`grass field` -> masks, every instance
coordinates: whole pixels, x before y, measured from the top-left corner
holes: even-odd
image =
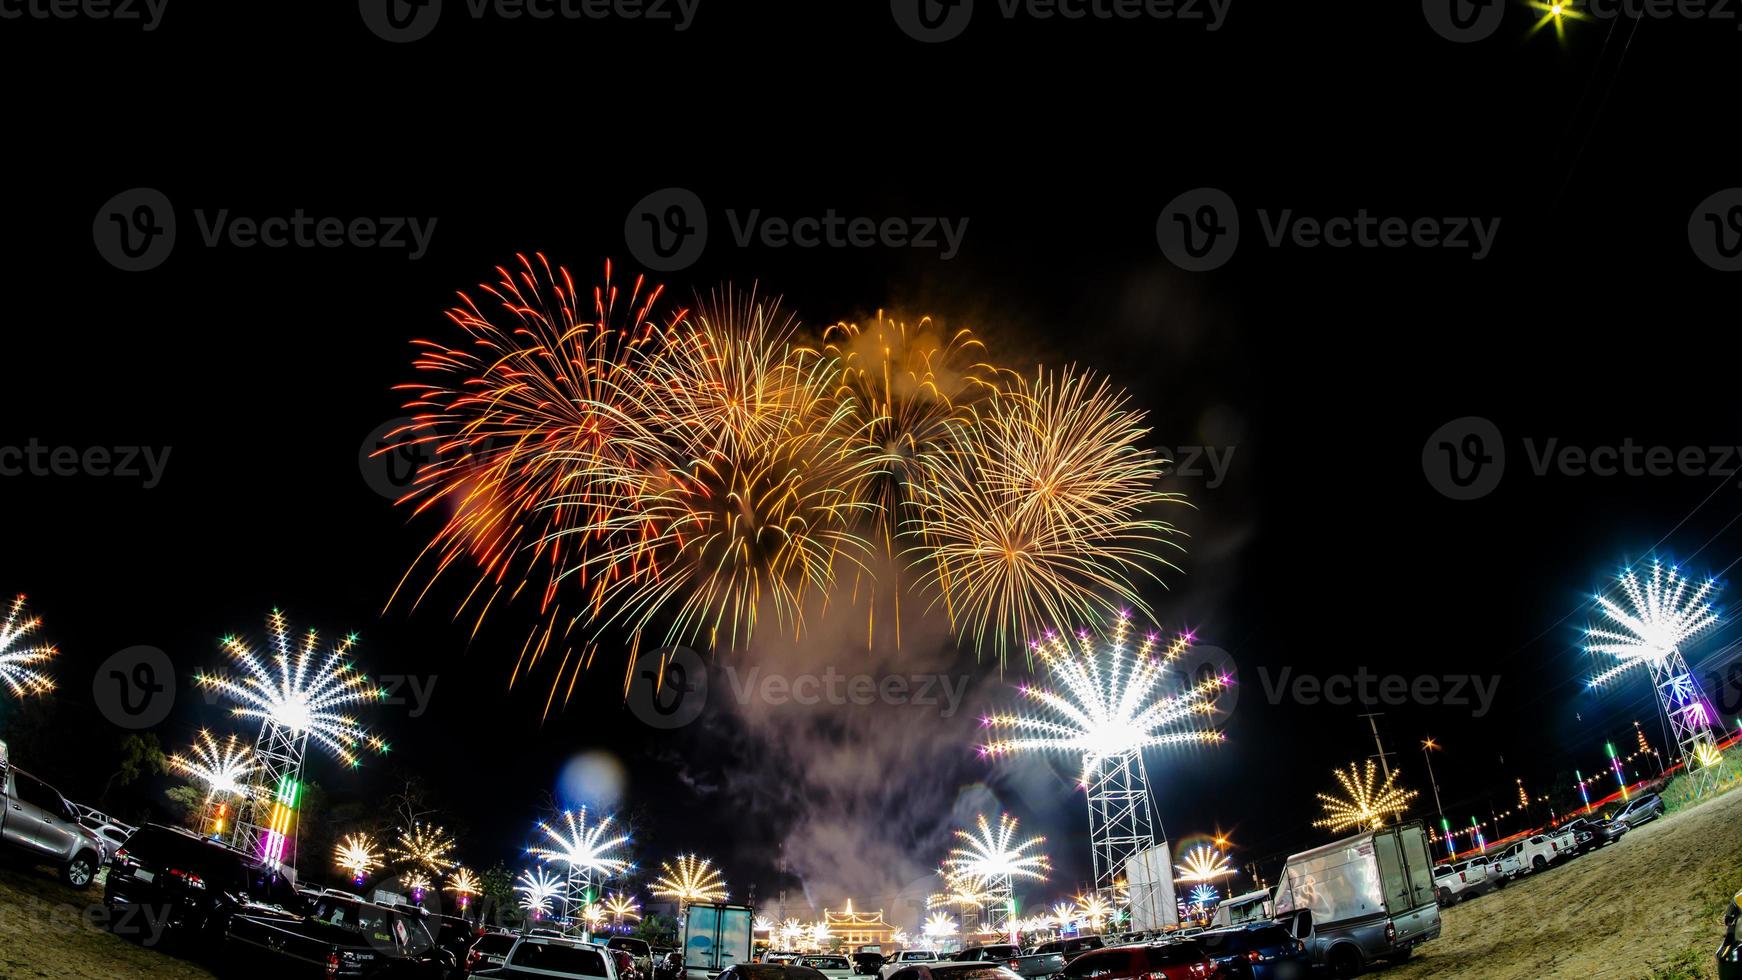
[[[106,919],[100,882],[81,892],[62,885],[48,868],[33,868],[10,861],[0,865],[0,978],[90,978],[94,980],[212,980],[213,974],[190,963],[113,934]]]
[[[1658,819],[1625,835],[1618,843],[1513,883],[1504,889],[1445,910],[1442,938],[1424,946],[1410,963],[1374,975],[1385,980],[1552,978],[1715,978],[1715,954],[1723,931],[1722,918],[1731,896],[1742,886],[1742,792],[1731,792],[1705,804]]]

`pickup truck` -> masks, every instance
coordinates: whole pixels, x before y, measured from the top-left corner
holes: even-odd
[[[1536,834],[1511,845],[1500,853],[1498,862],[1506,878],[1515,879],[1527,874],[1545,869],[1560,856],[1558,845],[1548,837],[1541,834]]]
[[[384,977],[441,980],[456,967],[452,955],[437,947],[433,936],[419,918],[385,906],[346,898],[322,897],[308,915],[266,911],[233,914],[228,923],[225,950],[235,964],[254,972],[278,975],[367,980]]]
[[[1023,955],[1017,946],[1000,944],[996,945],[966,947],[954,958],[958,961],[979,962],[991,962],[1008,968],[1025,978],[1046,977],[1062,972],[1066,963],[1066,956],[1060,951]]]
[[[76,889],[88,888],[105,860],[108,846],[95,832],[81,825],[76,810],[54,787],[11,765],[4,744],[0,742],[0,838],[9,848],[34,861],[57,866],[62,882]]]

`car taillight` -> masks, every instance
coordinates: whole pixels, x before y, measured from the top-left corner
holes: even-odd
[[[1007,963],[1010,969],[1014,970],[1018,969],[1018,960],[1012,959]]]
[[[1247,960],[1252,963],[1257,963],[1262,962],[1263,958],[1262,954],[1256,950],[1249,950],[1246,956]]]
[[[1388,921],[1385,930],[1385,936],[1387,943],[1394,943],[1396,939],[1396,928],[1393,922]]]
[[[114,859],[116,861],[124,864],[130,859],[127,851],[124,847],[119,849],[115,852]]]
[[[336,950],[329,954],[326,964],[326,975],[330,977],[337,975],[340,969],[341,959]]]
[[[198,874],[180,869],[171,868],[167,873],[172,877],[181,880],[189,887],[203,890],[206,886],[204,881]]]

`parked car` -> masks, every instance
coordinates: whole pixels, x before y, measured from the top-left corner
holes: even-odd
[[[491,969],[502,966],[518,937],[511,933],[496,931],[486,931],[471,948],[465,967],[472,972]]]
[[[1273,922],[1255,922],[1238,927],[1207,931],[1193,939],[1220,968],[1222,977],[1241,980],[1305,980],[1312,964],[1304,942],[1293,937],[1286,928]]]
[[[611,936],[604,944],[609,948],[626,952],[631,956],[636,971],[641,978],[652,978],[652,953],[650,944],[644,939],[628,936]]]
[[[854,975],[853,966],[846,956],[835,954],[813,954],[804,956],[800,962],[805,966],[817,971],[830,980],[850,980]]]
[[[1543,835],[1550,841],[1554,848],[1556,860],[1566,860],[1577,856],[1579,852],[1577,836],[1577,829],[1564,825],[1559,828],[1555,828],[1545,831]]]
[[[895,980],[1018,980],[1017,975],[1008,969],[989,962],[940,961],[930,963],[919,963],[903,968],[894,975]]]
[[[739,963],[731,966],[719,974],[716,980],[822,980],[822,975],[815,970],[797,963],[783,964],[755,964]]]
[[[1004,966],[1025,978],[1050,977],[1062,971],[1068,959],[1062,952],[1040,953],[1025,955],[1017,946],[1004,944],[985,946],[969,946],[956,956],[957,961],[980,962],[994,962]]]
[[[924,949],[907,949],[896,953],[893,958],[888,959],[880,969],[879,974],[880,980],[888,980],[898,970],[906,966],[923,963],[937,962],[939,958],[936,950]]]
[[[1645,794],[1633,799],[1612,817],[1614,821],[1625,824],[1631,829],[1639,826],[1662,815],[1664,811],[1664,803],[1658,794]]]
[[[607,946],[607,951],[614,963],[619,980],[644,980],[639,972],[634,959],[628,951],[621,949],[615,949]]]
[[[1498,859],[1502,874],[1510,881],[1530,873],[1546,869],[1559,856],[1557,845],[1544,835],[1537,834],[1516,842],[1499,852]]]
[[[1166,943],[1109,947],[1084,953],[1071,960],[1060,976],[1065,980],[1205,980],[1216,972],[1215,965],[1195,939],[1183,939]]]
[[[1454,866],[1465,875],[1465,880],[1476,888],[1472,895],[1485,893],[1503,888],[1507,882],[1506,878],[1501,874],[1498,862],[1491,856],[1481,856],[1468,859]]]
[[[78,811],[51,785],[10,764],[4,752],[0,751],[0,822],[0,839],[15,853],[33,861],[57,866],[63,883],[81,890],[90,885],[110,849],[103,839],[79,822]]]
[[[675,950],[667,950],[657,955],[654,965],[653,980],[681,980],[685,975],[685,968],[682,952]]]
[[[1469,897],[1474,897],[1475,892],[1471,891],[1472,885],[1466,873],[1453,864],[1435,865],[1433,873],[1436,895],[1441,906],[1449,906]]]
[[[1106,945],[1101,936],[1080,936],[1067,939],[1059,939],[1040,944],[1034,950],[1034,955],[1062,954],[1067,962],[1080,953],[1100,949]]]
[[[1598,848],[1618,841],[1630,828],[1627,824],[1599,818],[1579,817],[1564,826],[1574,831],[1576,840],[1575,846],[1580,853]]]
[[[290,882],[279,870],[262,864],[245,852],[175,827],[147,824],[112,858],[103,896],[113,922],[125,922],[131,906],[167,911],[161,920],[168,936],[175,937],[203,933],[215,939],[225,935],[230,917],[244,909],[299,911],[307,906]]]
[[[283,909],[250,908],[236,913],[229,918],[224,949],[231,961],[248,969],[271,975],[316,978],[404,978],[408,980],[441,980],[457,966],[451,954],[441,948],[421,917],[385,905],[342,898],[321,898],[305,916]]]
[[[885,955],[880,946],[863,946],[854,952],[851,957],[856,975],[876,976],[886,961]]]
[[[1249,921],[1269,920],[1273,914],[1272,893],[1268,890],[1259,890],[1232,897],[1219,903],[1211,918],[1211,928],[1224,928],[1243,924]]]
[[[477,972],[473,976],[483,978],[538,978],[542,980],[619,980],[617,962],[612,950],[603,945],[557,936],[537,936],[529,934],[518,938],[502,966]]]
[[[1742,980],[1742,892],[1738,892],[1729,907],[1725,917],[1726,931],[1724,941],[1717,954],[1719,980]]]
[[[107,814],[92,807],[77,803],[71,803],[81,825],[97,833],[107,844],[106,852],[111,854],[125,843],[126,839],[137,831],[137,827],[122,822]]]

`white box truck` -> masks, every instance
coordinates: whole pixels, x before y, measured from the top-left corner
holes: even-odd
[[[1422,823],[1415,821],[1403,825],[1367,831],[1288,858],[1274,898],[1275,916],[1306,944],[1314,964],[1328,968],[1335,976],[1351,976],[1377,961],[1406,960],[1415,947],[1440,935],[1441,924],[1428,843]]]
[[[752,962],[752,942],[753,910],[751,906],[720,904],[691,904],[685,909],[683,954],[685,973],[688,980],[705,980],[716,976],[733,965]]]

